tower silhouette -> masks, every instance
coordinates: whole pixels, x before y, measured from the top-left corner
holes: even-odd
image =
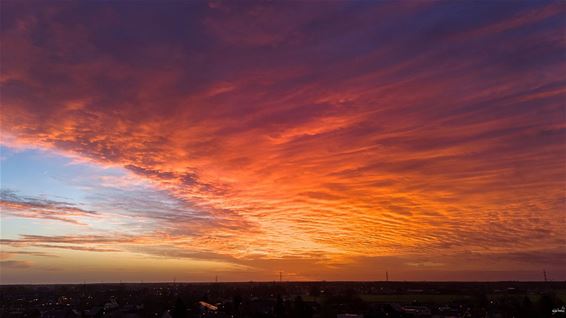
[[[547,273],[546,270],[543,270],[544,280],[546,283],[548,281],[547,277]]]

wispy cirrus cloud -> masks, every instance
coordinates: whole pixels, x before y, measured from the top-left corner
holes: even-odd
[[[82,209],[71,203],[33,197],[19,196],[16,192],[5,189],[0,189],[0,207],[3,213],[14,216],[24,218],[44,219],[60,221],[79,225],[84,224],[75,218],[81,217],[95,217],[100,214],[94,211]]]
[[[30,235],[24,235],[20,238],[14,239],[0,239],[0,244],[19,249],[19,251],[13,252],[7,252],[8,255],[21,255],[42,256],[33,252],[20,250],[24,248],[55,249],[94,252],[119,252],[124,250],[119,246],[122,244],[139,242],[141,239],[127,236],[90,235],[70,236],[52,236]]]
[[[27,269],[31,267],[32,266],[30,262],[26,261],[10,260],[2,260],[4,261],[0,261],[0,268],[20,269]]]
[[[44,257],[58,257],[55,255],[51,254],[42,252],[34,251],[13,250],[8,250],[10,251],[3,250],[0,254],[0,259],[5,259],[9,258],[13,256],[23,255],[23,256]]]

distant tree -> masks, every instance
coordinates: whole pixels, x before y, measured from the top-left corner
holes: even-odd
[[[539,311],[537,316],[542,317],[551,317],[552,315],[552,310],[555,306],[555,296],[552,294],[547,293],[542,295],[538,302],[537,306],[538,311]]]
[[[173,309],[171,313],[173,318],[183,318],[187,317],[187,309],[185,304],[182,300],[181,298],[177,298]]]
[[[297,296],[294,301],[294,305],[293,306],[295,315],[293,315],[293,317],[302,318],[308,318],[312,317],[312,312],[311,307],[306,304],[303,300],[301,296]]]
[[[200,304],[197,299],[193,297],[190,301],[186,302],[189,304],[187,310],[187,316],[190,318],[196,317],[200,317],[201,309],[202,306]]]
[[[310,289],[309,294],[314,297],[319,297],[321,293],[320,292],[320,285],[319,287],[316,283],[315,285],[312,285]]]
[[[519,317],[525,317],[523,318],[533,317],[534,315],[533,309],[533,305],[529,297],[525,295],[521,303],[519,313],[518,312]]]
[[[472,318],[473,317],[485,317],[487,313],[488,309],[489,300],[484,292],[479,292],[481,293],[474,293],[469,304],[471,308],[470,313]]]
[[[285,307],[281,295],[278,295],[277,297],[277,301],[275,307],[275,315],[277,318],[281,318],[284,317],[285,313]]]
[[[233,310],[235,317],[240,317],[240,309],[242,302],[242,298],[240,294],[238,293],[236,293],[233,297],[232,304],[233,302]]]
[[[29,313],[27,317],[34,318],[38,318],[42,316],[40,311],[38,311],[40,310],[36,308],[34,309]],[[2,315],[0,314],[0,316],[4,316]]]

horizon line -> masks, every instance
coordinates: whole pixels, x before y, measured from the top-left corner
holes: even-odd
[[[71,283],[0,283],[0,287],[7,286],[29,286],[50,285],[54,286],[61,285],[110,285],[133,284],[143,285],[158,284],[233,284],[247,284],[260,283],[264,284],[271,283],[277,284],[290,283],[566,283],[566,280],[550,280],[546,281],[542,280],[495,280],[491,281],[487,280],[479,280],[475,281],[469,280],[448,280],[444,281],[440,280],[391,280],[387,281],[383,280],[317,280],[295,281],[284,281],[268,280],[255,281],[250,281],[167,281],[145,282],[135,282],[131,281],[123,282],[93,282]]]

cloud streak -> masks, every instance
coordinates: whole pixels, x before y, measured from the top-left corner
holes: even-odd
[[[99,214],[94,211],[85,210],[78,207],[75,204],[39,198],[25,197],[20,196],[14,192],[3,188],[0,192],[0,207],[4,213],[14,216],[22,218],[43,219],[60,221],[80,225],[85,224],[75,219],[78,217],[95,217]]]
[[[32,266],[31,263],[24,261],[8,260],[4,260],[6,261],[0,261],[0,268],[18,269],[18,270],[22,269],[26,269],[31,267]]]

